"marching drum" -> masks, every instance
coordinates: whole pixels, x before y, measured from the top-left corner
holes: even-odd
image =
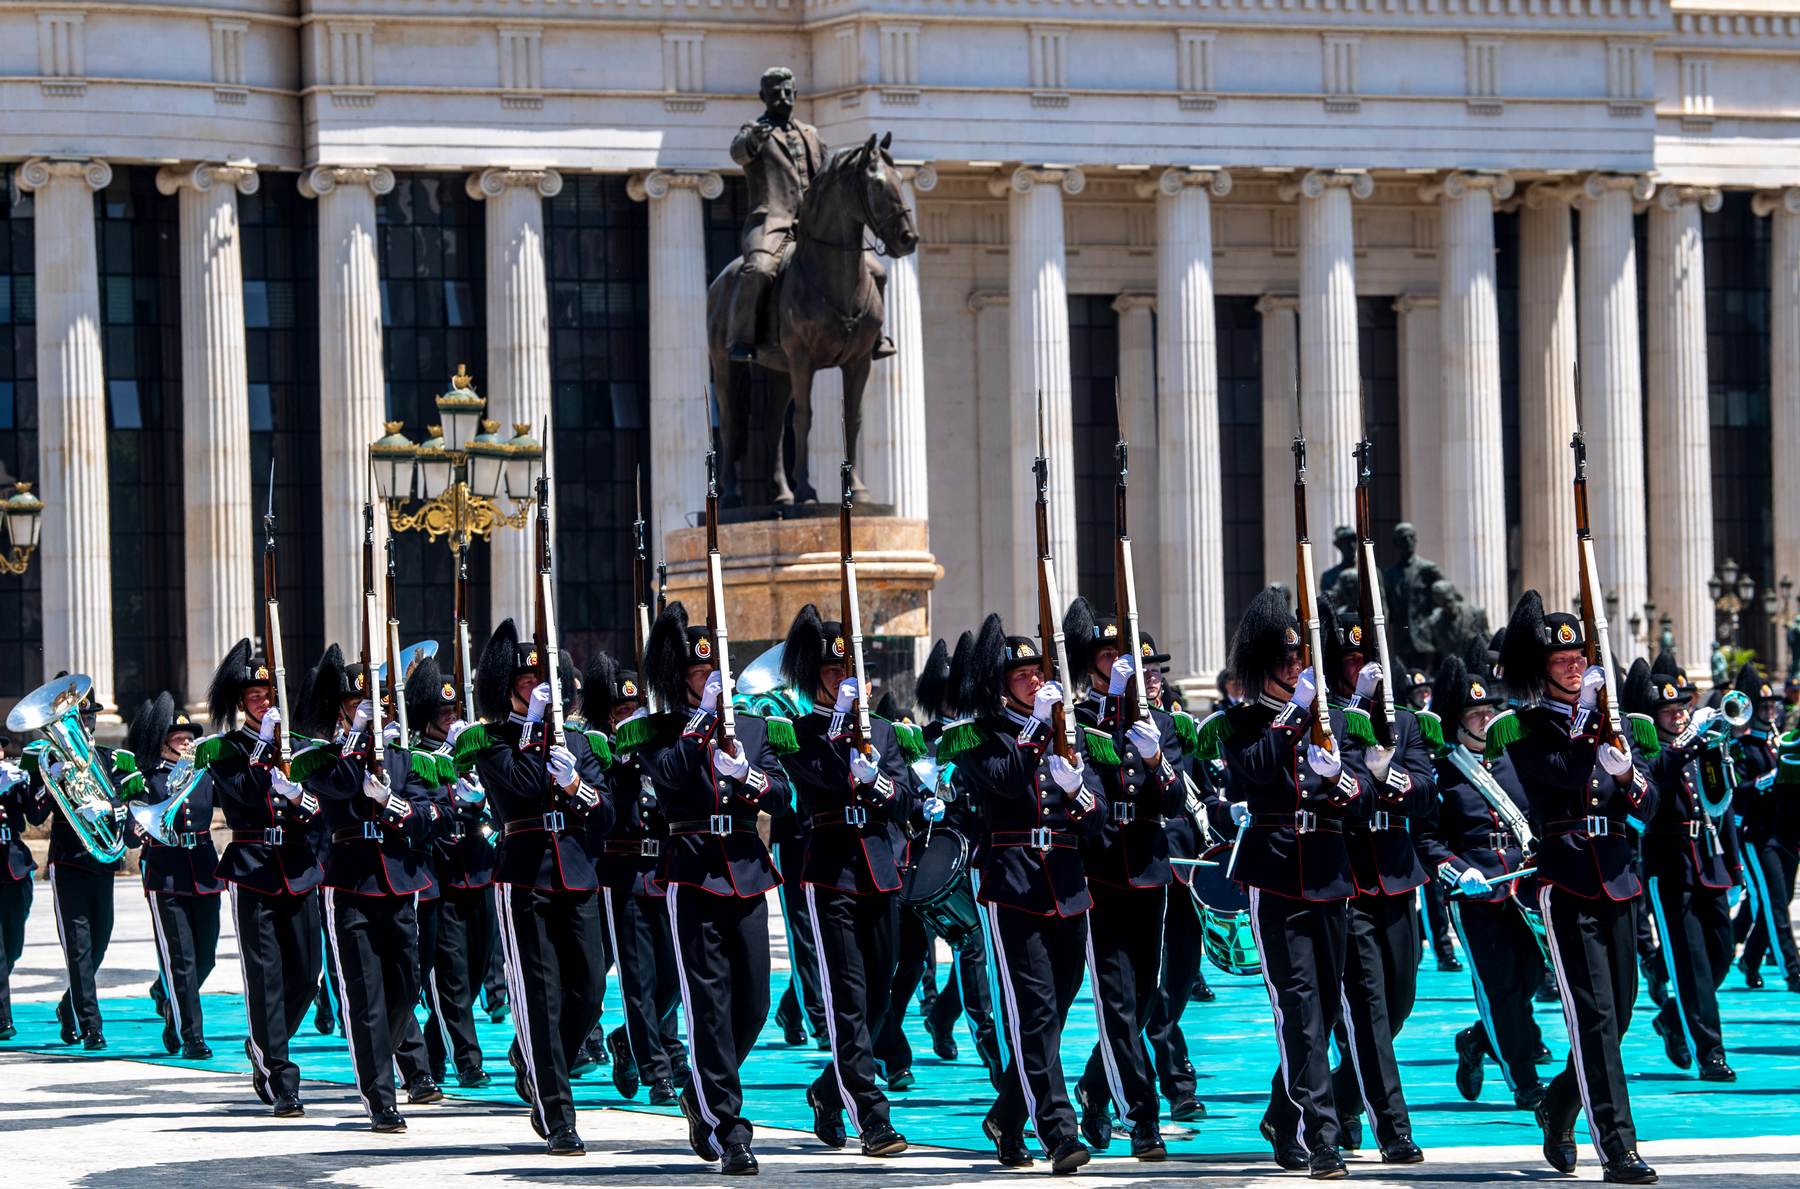
[[[900,894],[901,901],[922,920],[930,932],[941,938],[954,949],[959,949],[980,930],[980,918],[969,879],[970,849],[967,839],[957,830],[939,825],[932,828],[923,845],[915,848],[916,859],[904,874]]]
[[[1253,975],[1261,972],[1261,963],[1252,928],[1247,892],[1227,874],[1232,848],[1229,844],[1219,844],[1202,853],[1201,858],[1215,862],[1216,866],[1195,867],[1190,890],[1201,918],[1203,952],[1218,969],[1235,975]]]

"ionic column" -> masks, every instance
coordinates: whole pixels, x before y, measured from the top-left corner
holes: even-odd
[[[990,181],[990,193],[1008,196],[1010,219],[1010,359],[1014,406],[1034,407],[1040,392],[1043,400],[1050,475],[1049,525],[1052,550],[1059,562],[1058,581],[1064,598],[1073,598],[1076,549],[1072,433],[1072,399],[1062,194],[1078,195],[1085,187],[1085,175],[1078,169],[1026,168],[1015,169],[1009,178]],[[1020,439],[1029,438],[1035,453],[1036,426],[1034,417],[1014,425]]]
[[[1263,562],[1266,584],[1282,583],[1291,591],[1295,585],[1292,503],[1293,458],[1290,449],[1295,431],[1295,387],[1299,370],[1298,327],[1299,299],[1292,294],[1266,294],[1255,305],[1261,318],[1262,396],[1262,498],[1264,538]]]
[[[1156,366],[1155,297],[1142,292],[1124,292],[1111,304],[1118,317],[1118,379],[1123,423],[1120,430],[1129,444],[1129,481],[1132,494],[1129,526],[1134,543],[1134,570],[1141,624],[1155,633],[1165,649],[1169,647],[1169,626],[1162,613],[1166,603],[1160,578],[1159,511],[1159,460],[1162,453],[1157,437],[1158,400]]]
[[[1590,462],[1590,501],[1600,585],[1617,593],[1620,620],[1643,607],[1647,591],[1644,443],[1633,203],[1649,200],[1654,188],[1647,176],[1590,174],[1582,184],[1579,265],[1579,356],[1582,414]],[[1641,651],[1624,629],[1612,632],[1614,656],[1627,663]]]
[[[1034,495],[1031,465],[1037,442],[1022,428],[1036,417],[1029,393],[1024,404],[1011,378],[1010,360],[997,351],[981,350],[981,345],[1001,342],[1010,331],[1010,293],[978,289],[970,293],[966,304],[974,323],[977,373],[971,378],[978,435],[984,460],[1003,457],[1005,461],[979,467],[975,477],[979,500],[979,599],[973,601],[974,614],[967,622],[977,623],[986,610],[999,609],[1009,624],[1032,622],[1036,606],[1035,551],[1016,547],[1032,523]]]
[[[385,411],[380,285],[377,251],[376,197],[393,191],[395,175],[386,168],[319,166],[300,176],[301,194],[318,199],[319,279],[321,474],[325,639],[348,645],[358,639],[362,602],[359,554],[353,544],[362,541],[362,504],[372,495],[366,446],[381,435]],[[386,538],[385,518],[377,509],[375,530],[378,546]]]
[[[63,668],[91,676],[97,701],[111,706],[115,695],[106,412],[93,194],[109,185],[113,171],[105,161],[34,159],[17,168],[19,188],[33,193],[36,270],[38,409],[38,492],[47,506],[40,541],[44,678]]]
[[[1169,169],[1155,183],[1158,227],[1157,288],[1158,303],[1156,469],[1152,475],[1160,501],[1155,540],[1161,568],[1162,607],[1158,622],[1164,649],[1174,657],[1175,678],[1199,677],[1211,681],[1225,662],[1223,531],[1217,365],[1212,250],[1211,197],[1228,195],[1233,181],[1227,171]]]
[[[1440,464],[1443,483],[1440,510],[1443,532],[1439,545],[1448,575],[1472,605],[1486,609],[1491,621],[1508,608],[1504,466],[1500,392],[1499,335],[1493,226],[1494,202],[1511,196],[1514,182],[1507,175],[1456,173],[1422,188],[1421,198],[1438,201],[1440,214],[1440,355],[1443,415]]]
[[[918,253],[886,259],[885,330],[895,344],[896,354],[873,365],[864,401],[864,417],[857,468],[874,501],[892,504],[898,516],[925,518],[929,515],[927,463],[928,454]],[[933,165],[901,170],[901,195],[917,223],[916,192],[931,192],[939,179]]]
[[[1773,467],[1772,522],[1774,545],[1774,571],[1766,580],[1777,581],[1784,576],[1800,581],[1800,469],[1790,464],[1783,452],[1800,440],[1800,186],[1776,192],[1759,193],[1753,197],[1753,209],[1758,216],[1773,216],[1770,259],[1771,441],[1775,444],[1777,464]]]
[[[1713,637],[1713,605],[1706,585],[1715,565],[1712,501],[1702,211],[1715,212],[1723,205],[1718,189],[1676,186],[1660,189],[1650,209],[1648,249],[1648,428],[1650,459],[1647,473],[1650,517],[1650,592],[1659,609],[1672,614],[1677,658],[1696,667],[1709,655]],[[1639,609],[1621,606],[1622,617]]]
[[[1374,181],[1364,172],[1312,170],[1296,183],[1279,188],[1283,201],[1299,199],[1300,283],[1300,425],[1308,439],[1309,529],[1316,542],[1328,542],[1335,526],[1354,524],[1355,446],[1363,432],[1358,327],[1354,274],[1354,237],[1350,199],[1370,197]]]
[[[1571,187],[1539,182],[1526,191],[1520,218],[1520,363],[1521,587],[1540,591],[1547,609],[1569,610],[1578,585],[1573,506],[1569,488],[1572,472],[1568,445],[1578,423],[1576,392],[1576,307],[1575,266],[1569,205],[1575,192]],[[1490,623],[1501,622],[1490,611]]]
[[[1425,549],[1438,553],[1444,534],[1443,404],[1439,393],[1443,374],[1440,359],[1440,307],[1437,295],[1406,293],[1396,300],[1400,395],[1402,518],[1413,524]]]
[[[651,359],[650,435],[653,473],[651,530],[657,551],[666,534],[685,525],[687,515],[704,507],[705,471],[699,463],[709,443],[710,413],[706,405],[710,372],[705,333],[707,284],[702,203],[723,193],[723,180],[717,173],[658,171],[630,178],[627,191],[634,200],[649,202],[650,246]]]
[[[563,180],[555,170],[493,168],[467,177],[464,188],[472,199],[486,202],[487,278],[486,282],[487,374],[484,387],[493,395],[488,416],[524,426],[543,441],[547,462],[554,458],[553,435],[548,424],[551,408],[550,354],[543,201],[561,192]],[[532,587],[537,569],[531,532],[499,531],[492,538],[490,587],[496,620],[508,614],[523,615],[532,605]]]
[[[254,168],[205,164],[159,169],[156,180],[160,193],[178,195],[180,219],[183,493],[185,540],[185,601],[187,653],[184,695],[191,704],[203,698],[218,662],[238,639],[257,634],[245,323],[237,195],[256,193],[261,179]]]

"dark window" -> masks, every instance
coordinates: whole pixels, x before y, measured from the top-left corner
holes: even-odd
[[[157,192],[154,167],[121,167],[97,198],[101,316],[107,395],[115,691],[120,710],[128,716],[142,699],[169,688],[180,698],[203,692],[183,690],[185,668],[185,560],[183,522],[179,228],[178,199]]]
[[[1392,541],[1392,528],[1404,518],[1401,502],[1401,458],[1399,420],[1398,320],[1392,296],[1360,297],[1357,302],[1359,329],[1359,360],[1363,387],[1365,431],[1374,445],[1372,506],[1378,565],[1386,567],[1397,560]],[[1323,532],[1313,529],[1314,542],[1328,541],[1337,526],[1330,526]],[[1327,565],[1336,564],[1336,550],[1317,550],[1319,556],[1331,558]]]
[[[1511,460],[1503,466],[1505,506],[1508,608],[1487,608],[1490,624],[1496,624],[1510,612],[1511,600],[1521,592],[1521,538],[1522,508],[1520,452],[1519,266],[1519,215],[1515,212],[1496,212],[1494,226],[1496,249],[1496,295],[1498,319],[1503,460]]]
[[[290,696],[299,696],[299,677],[324,649],[320,451],[317,202],[305,199],[287,174],[268,174],[258,192],[238,198],[246,310],[247,370],[251,440],[251,488],[257,604],[256,639],[266,648],[261,610],[265,595],[262,559],[270,466],[273,459],[277,521],[277,580],[281,598],[282,632]]]
[[[33,195],[19,190],[9,169],[0,200],[0,495],[10,494],[13,480],[38,480]],[[41,575],[43,562],[35,557],[23,576],[0,574],[0,696],[16,697],[34,688],[43,681]]]
[[[458,364],[466,364],[481,390],[487,361],[485,331],[485,206],[467,196],[463,174],[399,173],[393,190],[378,201],[378,225],[388,417],[403,424],[406,435],[418,442],[438,420],[435,398],[446,390]],[[454,620],[454,555],[445,537],[430,542],[424,532],[395,533],[396,589],[403,644],[430,637],[447,647]],[[489,621],[489,548],[477,543],[470,556],[471,631],[480,640]],[[509,408],[509,393],[490,393],[489,412]],[[381,425],[362,428],[371,442],[382,433]],[[505,608],[501,613],[528,617],[529,608]],[[502,424],[502,435],[512,437],[512,425]],[[502,492],[502,510],[513,507]],[[520,531],[497,527],[496,534]]]
[[[1062,592],[1067,599],[1084,593],[1100,614],[1114,610],[1113,506],[1114,478],[1114,449],[1119,429],[1115,397],[1119,363],[1118,318],[1111,295],[1072,295],[1068,297],[1074,474],[1068,478],[1074,492],[1076,559],[1059,559],[1064,585],[1071,569],[1077,585]]]
[[[551,319],[552,380],[558,469],[557,486],[558,607],[563,645],[582,661],[603,650],[629,658],[634,648],[632,570],[636,500],[634,485],[639,468],[649,457],[648,413],[649,381],[648,210],[629,197],[623,175],[573,175],[546,209]],[[647,501],[652,477],[643,473]],[[661,551],[650,542],[652,560]]]
[[[1262,399],[1261,320],[1255,296],[1228,296],[1215,298],[1219,399],[1221,492],[1223,537],[1224,609],[1228,639],[1250,601],[1262,587],[1265,572],[1263,556],[1262,447]]]

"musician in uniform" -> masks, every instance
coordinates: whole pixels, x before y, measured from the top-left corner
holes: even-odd
[[[1060,684],[1043,676],[1044,656],[1032,639],[1006,635],[999,616],[990,613],[977,636],[961,700],[981,715],[963,735],[967,743],[948,757],[940,738],[939,763],[951,761],[983,809],[986,824],[978,896],[986,907],[1009,1042],[1009,1068],[983,1125],[1002,1165],[1019,1168],[1032,1162],[1022,1138],[1028,1120],[1057,1172],[1071,1172],[1092,1157],[1080,1139],[1061,1064],[1061,1034],[1084,973],[1091,897],[1083,871],[1078,835],[1099,836],[1108,812],[1099,777],[1085,759],[1074,722],[1063,721],[1060,738],[1055,725],[1065,698]]]
[[[762,718],[736,714],[727,702],[716,639],[710,626],[690,625],[684,604],[672,600],[654,622],[646,644],[644,679],[660,713],[634,722],[636,738],[620,737],[638,756],[670,827],[664,877],[693,1078],[678,1100],[688,1122],[690,1145],[699,1159],[718,1162],[725,1175],[755,1174],[759,1168],[750,1146],[754,1128],[744,1114],[740,1072],[768,1016],[770,967],[767,893],[781,883],[756,825],[759,812],[778,817],[791,812],[789,784]]]
[[[1542,832],[1538,855],[1538,901],[1571,1041],[1569,1057],[1536,1110],[1547,1162],[1563,1173],[1572,1171],[1578,1159],[1572,1131],[1577,1112],[1585,1108],[1590,1132],[1610,1183],[1654,1183],[1657,1174],[1639,1156],[1620,1049],[1637,991],[1634,899],[1642,892],[1625,819],[1648,823],[1655,811],[1657,795],[1629,738],[1610,729],[1601,699],[1614,697],[1604,667],[1587,662],[1583,621],[1564,612],[1545,613],[1539,593],[1526,591],[1508,622],[1502,659],[1504,677],[1521,706],[1489,726],[1490,747],[1497,742],[1512,760]]]
[[[1075,1090],[1083,1138],[1098,1151],[1110,1146],[1112,1108],[1115,1103],[1131,1127],[1131,1155],[1146,1162],[1164,1159],[1167,1153],[1159,1128],[1160,1104],[1142,1034],[1157,987],[1172,871],[1165,822],[1180,810],[1187,793],[1177,765],[1184,762],[1171,715],[1150,704],[1144,687],[1145,716],[1129,723],[1138,693],[1134,678],[1148,663],[1144,655],[1133,653],[1116,617],[1096,617],[1086,598],[1076,598],[1063,618],[1074,679],[1088,686],[1075,714],[1085,733],[1087,755],[1103,789],[1108,814],[1101,832],[1082,841],[1081,859],[1092,904],[1088,914],[1087,959],[1100,1035]]]
[[[32,880],[37,865],[23,836],[27,826],[41,825],[52,809],[48,798],[39,794],[25,769],[4,754],[11,749],[12,739],[0,735],[0,1041],[11,1039],[16,1033],[11,1010],[10,976],[24,949],[26,924],[33,897]]]
[[[1454,892],[1451,902],[1458,932],[1467,952],[1479,1020],[1455,1035],[1456,1087],[1465,1100],[1475,1101],[1482,1091],[1485,1059],[1495,1060],[1518,1109],[1534,1110],[1546,1092],[1536,1068],[1542,1037],[1533,1013],[1533,997],[1544,974],[1534,933],[1527,918],[1528,891],[1516,879],[1497,885],[1489,882],[1526,867],[1529,801],[1511,761],[1502,751],[1488,756],[1488,726],[1506,704],[1504,690],[1488,672],[1469,672],[1462,659],[1451,655],[1441,663],[1429,709],[1419,719],[1438,738],[1436,804],[1422,835],[1423,855],[1435,874],[1434,883]]]
[[[912,778],[893,725],[870,715],[866,738],[857,729],[859,691],[844,624],[823,621],[810,602],[796,616],[785,639],[782,678],[810,709],[794,723],[798,748],[783,762],[793,786],[797,813],[808,822],[801,876],[825,1000],[831,1059],[806,1092],[817,1136],[828,1148],[843,1148],[846,1139],[843,1117],[847,1111],[865,1157],[893,1156],[905,1150],[906,1142],[890,1123],[888,1099],[879,1087],[871,1039],[885,1023],[895,968],[895,894],[900,890],[903,844],[898,851],[890,827],[911,819],[916,801]],[[945,805],[933,796],[920,809],[926,821],[942,821]]]
[[[142,846],[140,872],[149,906],[161,977],[152,986],[152,999],[164,1023],[162,1039],[165,1050],[195,1061],[213,1055],[205,1040],[199,990],[214,968],[220,927],[220,897],[225,887],[217,877],[218,855],[211,836],[213,809],[212,781],[202,772],[192,776],[193,751],[202,733],[200,725],[176,708],[173,696],[165,692],[145,702],[134,716],[127,735],[128,747],[144,780],[143,807],[133,812],[131,843]],[[146,831],[138,814],[157,814],[157,807],[180,792],[170,781],[179,770],[193,789],[168,821],[156,822],[156,832]]]
[[[1738,962],[1749,986],[1761,986],[1760,968],[1772,942],[1788,991],[1800,994],[1800,957],[1797,953],[1789,914],[1800,864],[1800,798],[1786,785],[1796,779],[1784,770],[1777,753],[1777,726],[1783,703],[1774,685],[1759,674],[1753,662],[1740,669],[1734,689],[1751,701],[1751,718],[1738,736],[1738,797],[1741,807],[1747,874],[1754,883],[1756,915]]]
[[[252,656],[250,641],[241,639],[221,662],[209,688],[208,703],[218,754],[208,765],[214,798],[232,835],[216,873],[230,888],[250,1034],[245,1043],[255,1090],[276,1118],[304,1115],[299,1096],[299,1069],[288,1057],[288,1047],[317,991],[321,962],[321,926],[318,900],[314,893],[323,878],[320,800],[284,772],[280,750],[282,708],[274,705],[273,678],[268,662]]]
[[[569,731],[559,743],[552,685],[542,678],[559,659],[543,657],[537,644],[521,643],[512,619],[501,622],[482,652],[477,681],[477,705],[487,722],[476,768],[503,830],[494,888],[499,931],[507,971],[516,1034],[508,1056],[515,1072],[515,1089],[530,1106],[531,1122],[553,1156],[585,1155],[569,1085],[571,1064],[600,1016],[604,986],[604,944],[596,890],[600,886],[592,839],[609,829],[614,818],[609,783],[584,734]]]

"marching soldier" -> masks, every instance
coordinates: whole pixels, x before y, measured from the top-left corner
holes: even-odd
[[[1761,986],[1760,967],[1772,944],[1789,992],[1800,993],[1800,958],[1794,942],[1789,909],[1795,891],[1796,871],[1800,869],[1800,798],[1776,784],[1783,776],[1776,748],[1776,730],[1782,708],[1781,696],[1770,682],[1762,678],[1753,663],[1742,667],[1734,688],[1750,699],[1753,715],[1738,739],[1739,781],[1747,874],[1755,883],[1756,914],[1738,964],[1751,987]]]
[[[1107,815],[1101,782],[1081,750],[1054,736],[1064,693],[1058,682],[1044,678],[1044,655],[1031,638],[1007,636],[998,615],[990,614],[981,626],[957,709],[973,718],[959,748],[939,743],[939,763],[952,762],[983,809],[987,832],[982,850],[979,899],[986,906],[1009,1041],[1009,1068],[983,1125],[1002,1166],[1021,1167],[1033,1162],[1023,1142],[1023,1127],[1030,1121],[1056,1172],[1067,1173],[1089,1162],[1092,1154],[1080,1140],[1061,1065],[1061,1034],[1084,972],[1091,897],[1083,871],[1077,834],[1098,837]]]
[[[1126,724],[1125,701],[1148,655],[1133,656],[1115,617],[1096,617],[1086,599],[1077,597],[1064,617],[1071,666],[1090,687],[1077,709],[1077,719],[1086,732],[1087,752],[1104,792],[1108,814],[1101,834],[1083,840],[1080,853],[1092,905],[1088,914],[1087,958],[1100,1036],[1075,1090],[1083,1136],[1093,1148],[1104,1151],[1111,1141],[1111,1108],[1115,1102],[1131,1127],[1131,1155],[1154,1162],[1167,1157],[1159,1127],[1160,1105],[1141,1033],[1157,987],[1171,874],[1166,819],[1180,811],[1186,792],[1177,765],[1184,763],[1171,716],[1152,706],[1147,717]]]
[[[685,605],[672,600],[655,621],[647,641],[644,679],[661,713],[641,719],[635,738],[621,734],[621,744],[636,752],[669,824],[669,846],[664,876],[693,1077],[678,1099],[688,1123],[691,1148],[702,1161],[719,1161],[725,1175],[755,1174],[759,1168],[750,1147],[753,1127],[744,1115],[740,1070],[768,1016],[770,968],[767,893],[781,883],[755,825],[759,811],[777,818],[791,811],[789,787],[763,718],[735,714],[736,738],[726,732],[728,713],[714,634],[709,626],[689,626]]]
[[[604,983],[604,946],[596,890],[599,885],[592,839],[612,826],[613,814],[608,782],[584,735],[574,730],[556,742],[551,685],[542,678],[560,658],[542,656],[538,645],[520,642],[512,619],[502,621],[481,653],[476,702],[487,723],[483,742],[477,758],[480,779],[503,825],[494,893],[516,1031],[508,1058],[515,1071],[514,1088],[530,1107],[531,1122],[553,1156],[584,1156],[570,1089],[570,1067],[600,1016]]]
[[[193,752],[201,733],[200,725],[176,708],[171,694],[165,692],[143,704],[130,725],[127,743],[146,784],[143,809],[134,808],[133,842],[142,846],[141,875],[150,910],[161,978],[152,985],[152,999],[164,1021],[163,1046],[170,1055],[179,1051],[184,1059],[199,1060],[213,1055],[205,1040],[199,990],[214,967],[220,927],[220,897],[225,887],[217,877],[218,855],[211,836],[213,809],[212,781],[203,773],[192,777]],[[145,831],[139,813],[146,814],[181,790],[170,787],[172,776],[181,770],[193,789],[170,820],[156,823],[158,832]]]
[[[1625,819],[1647,822],[1654,814],[1657,796],[1627,738],[1605,739],[1601,697],[1613,698],[1609,673],[1587,662],[1583,621],[1566,613],[1545,613],[1538,591],[1526,591],[1508,622],[1502,659],[1504,677],[1522,706],[1489,726],[1489,742],[1506,748],[1532,806],[1532,819],[1544,828],[1538,854],[1538,900],[1572,1045],[1565,1068],[1553,1078],[1535,1114],[1543,1132],[1545,1160],[1562,1173],[1571,1172],[1578,1161],[1572,1130],[1577,1112],[1583,1109],[1608,1182],[1654,1183],[1657,1174],[1639,1157],[1620,1050],[1636,994],[1635,898],[1642,892]]]
[[[253,657],[248,638],[235,644],[216,671],[208,693],[209,717],[217,735],[217,756],[208,763],[214,796],[232,836],[216,872],[229,885],[243,977],[250,1037],[245,1042],[254,1088],[276,1118],[296,1117],[305,1114],[299,1098],[299,1069],[288,1057],[288,1047],[317,991],[321,961],[321,924],[316,889],[323,878],[319,799],[281,769],[278,731],[283,729],[281,708],[273,705],[271,672],[265,660]]]
[[[10,976],[24,948],[25,928],[33,897],[32,880],[37,865],[23,836],[26,827],[41,824],[52,810],[47,797],[39,797],[27,772],[4,754],[11,748],[11,739],[0,735],[0,1040],[10,1040],[16,1033],[11,1011]]]

